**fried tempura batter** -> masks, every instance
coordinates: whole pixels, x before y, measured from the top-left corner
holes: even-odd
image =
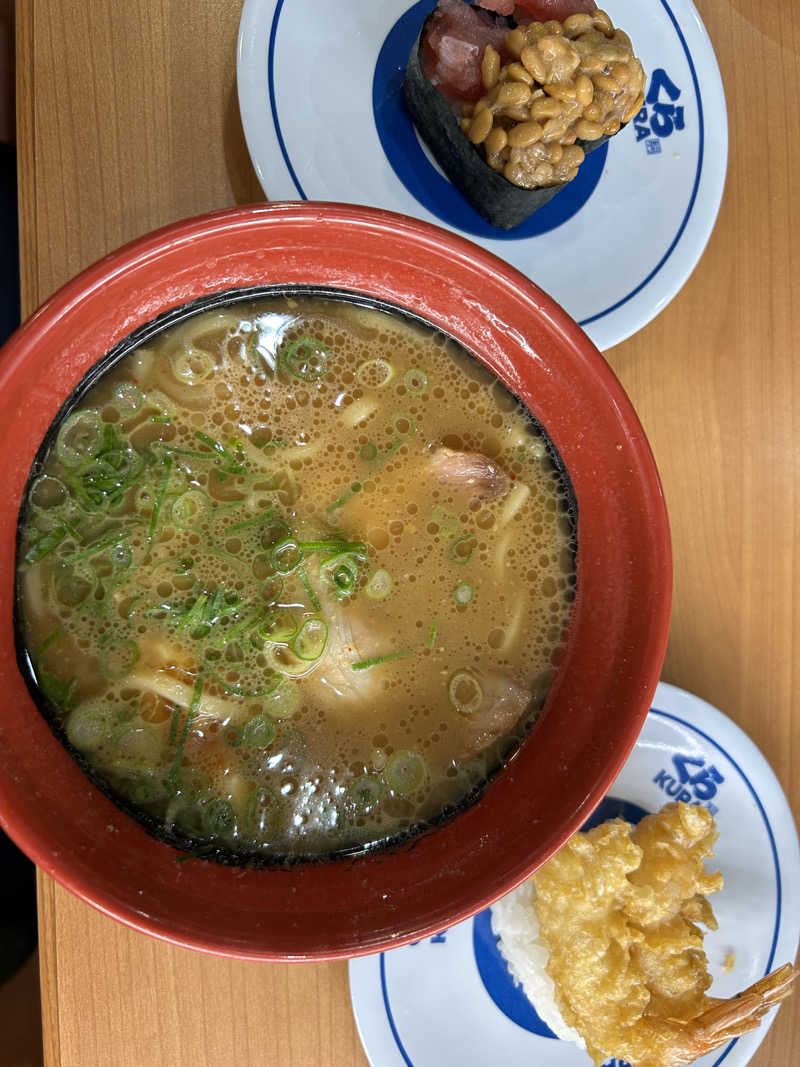
[[[619,819],[577,835],[534,875],[536,912],[540,923],[540,938],[550,951],[547,971],[554,981],[557,1002],[565,1022],[579,1031],[597,1065],[608,1056],[621,1057],[637,1067],[681,1067],[731,1038],[756,1027],[764,1012],[787,995],[795,973],[789,964],[730,1001],[709,997],[705,992],[711,984],[700,926],[718,928],[706,896],[722,888],[722,875],[706,873],[703,865],[717,837],[712,816],[704,808],[672,803],[634,827]]]

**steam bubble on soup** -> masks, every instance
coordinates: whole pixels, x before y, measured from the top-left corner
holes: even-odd
[[[281,295],[259,298],[197,313],[154,334],[99,375],[52,433],[31,477],[21,519],[18,559],[18,626],[38,699],[95,781],[164,840],[238,863],[319,857],[385,845],[449,816],[472,799],[518,745],[544,701],[560,652],[575,592],[575,523],[568,481],[543,430],[490,374],[452,340],[406,316],[331,298]]]

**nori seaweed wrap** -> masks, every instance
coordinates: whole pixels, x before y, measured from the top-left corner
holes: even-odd
[[[502,161],[495,157],[495,166],[490,165],[480,147],[471,140],[457,111],[459,100],[445,96],[426,74],[422,49],[436,12],[432,12],[426,19],[409,57],[404,84],[404,95],[407,108],[419,133],[452,183],[490,224],[502,229],[514,228],[539,209],[569,183],[565,180],[530,188],[522,187],[504,175]],[[603,144],[639,110],[641,92],[637,81],[626,97],[617,93],[617,118],[609,107],[615,103],[613,94],[601,87],[613,85],[611,70],[622,71],[622,58],[630,61],[633,78],[644,80],[641,64],[633,57],[627,35],[614,29],[604,12],[598,11],[591,15],[573,16],[589,20],[585,32],[571,40],[565,36],[563,40],[573,53],[574,69],[582,91],[588,84],[593,95],[587,108],[578,110],[571,100],[562,105],[578,113],[578,120],[572,122],[562,143],[579,145],[584,155]],[[531,78],[540,109],[556,100],[546,94],[572,91],[575,81],[554,86],[538,83],[534,74]],[[549,72],[534,49],[525,44],[523,58],[535,69],[539,65],[543,80]],[[585,56],[591,51],[595,68],[601,60],[606,63],[592,78],[582,73]],[[525,34],[525,24],[518,28],[513,18],[494,15],[501,28]],[[494,123],[513,128],[514,123],[505,119],[503,110],[491,105]],[[607,20],[607,26],[594,27],[591,20],[596,16]],[[606,119],[605,124],[584,118],[584,109],[591,115]],[[499,70],[502,77],[509,66],[520,68],[520,62],[513,62]],[[534,24],[535,29],[528,29],[529,40],[542,24]],[[591,134],[591,140],[577,135],[583,129]],[[524,121],[517,107],[518,121]],[[484,20],[489,13],[480,11]]]

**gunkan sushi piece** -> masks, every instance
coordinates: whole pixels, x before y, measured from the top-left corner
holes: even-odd
[[[480,7],[457,0],[441,0],[426,20],[408,61],[404,89],[406,105],[418,130],[447,176],[481,215],[498,228],[511,229],[541,207],[576,176],[586,154],[620,130],[642,107],[645,76],[627,35],[589,0],[481,0]]]

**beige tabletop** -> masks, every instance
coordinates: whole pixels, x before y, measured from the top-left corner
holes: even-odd
[[[675,561],[675,594],[670,641],[663,676],[723,709],[749,733],[773,766],[798,817],[800,806],[800,339],[794,308],[800,308],[800,233],[797,216],[800,164],[800,23],[786,0],[696,0],[718,55],[726,89],[731,133],[728,183],[717,227],[694,275],[669,307],[643,331],[607,354],[644,422],[662,475],[671,519]],[[28,314],[70,276],[121,243],[178,218],[263,197],[247,157],[235,95],[235,50],[240,0],[17,0],[19,178],[23,307]],[[360,1065],[366,1063],[350,1012],[346,964],[266,965],[229,962],[177,949],[130,931],[96,912],[41,875],[39,884],[43,1019],[46,1067],[221,1067],[225,1065]],[[789,1067],[800,1062],[800,995],[786,1004],[752,1064]]]

